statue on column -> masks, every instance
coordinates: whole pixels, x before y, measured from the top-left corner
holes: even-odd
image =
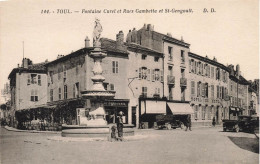
[[[95,25],[93,33],[93,47],[101,47],[100,38],[102,30],[103,32],[102,25],[100,23],[100,21],[97,17],[95,20]]]

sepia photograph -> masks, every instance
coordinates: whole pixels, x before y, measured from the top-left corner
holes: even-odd
[[[259,164],[259,0],[164,0],[160,1],[152,0],[133,1],[120,0],[0,0],[0,87],[1,91],[0,104],[0,163],[5,164],[75,164],[122,164]]]

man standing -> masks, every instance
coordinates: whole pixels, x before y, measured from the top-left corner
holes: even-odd
[[[188,127],[190,131],[192,131],[191,128],[191,117],[190,113],[187,117],[186,124],[186,130],[185,131],[189,130],[188,129]]]
[[[121,110],[118,115],[117,124],[118,135],[118,139],[122,141],[123,139],[123,120],[122,115],[123,117],[123,113]]]

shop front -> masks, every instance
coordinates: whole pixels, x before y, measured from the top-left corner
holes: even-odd
[[[162,100],[142,99],[144,100],[140,100],[140,121],[142,128],[153,128],[154,124],[155,121],[156,123],[156,116],[162,114],[166,114],[166,101]]]
[[[128,124],[129,123],[128,119],[128,106],[129,100],[125,99],[114,99],[110,100],[106,100],[104,103],[104,105],[106,116],[106,120],[108,124],[115,124],[116,122],[117,117],[119,112],[122,111],[124,113],[123,118],[123,122],[124,124]]]

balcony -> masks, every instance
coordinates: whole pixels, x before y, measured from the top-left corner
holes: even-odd
[[[187,85],[187,79],[185,78],[180,78],[180,86],[182,87],[186,87]]]
[[[167,81],[168,85],[174,85],[175,83],[175,77],[170,75],[167,76]]]

